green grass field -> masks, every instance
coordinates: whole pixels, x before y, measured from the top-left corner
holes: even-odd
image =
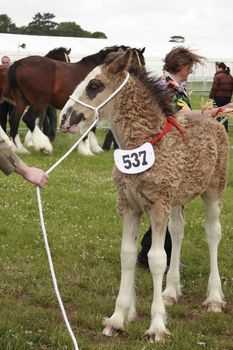
[[[222,238],[219,249],[219,265],[223,288],[227,303],[225,311],[220,314],[207,313],[202,303],[205,299],[209,269],[209,256],[203,228],[203,204],[199,198],[185,207],[186,225],[185,236],[182,249],[182,258],[188,266],[181,274],[183,289],[183,295],[177,305],[168,308],[168,328],[172,333],[172,337],[164,344],[150,344],[144,335],[150,321],[150,309],[152,298],[152,281],[150,272],[139,267],[136,272],[137,319],[129,325],[127,331],[110,340],[102,335],[102,317],[109,316],[113,312],[120,279],[120,270],[119,257],[121,238],[121,224],[116,211],[116,191],[111,179],[111,174],[113,163],[113,151],[93,157],[82,157],[75,151],[50,174],[49,184],[41,192],[46,228],[55,270],[62,299],[70,322],[81,350],[148,350],[152,349],[181,350],[233,350],[233,277],[232,272],[233,240],[232,194],[233,188],[233,127],[230,127],[229,136],[231,147],[228,185],[224,195],[222,215]],[[1,307],[0,328],[0,350],[58,350],[73,349],[72,342],[66,329],[62,317],[53,289],[39,221],[35,188],[15,174],[8,177],[0,174],[1,189],[0,262],[1,269],[0,290]],[[30,155],[23,156],[24,160],[31,165],[49,169],[69,148],[79,136],[58,134],[53,153],[50,157],[32,151]],[[139,242],[148,225],[147,218],[143,218],[140,233]],[[105,134],[102,130],[98,130],[98,135],[101,145]],[[196,109],[200,101],[195,97],[192,102]]]

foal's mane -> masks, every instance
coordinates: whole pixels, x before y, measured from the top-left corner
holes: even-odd
[[[175,112],[174,108],[171,102],[173,95],[168,89],[166,84],[162,82],[160,78],[153,76],[151,72],[150,72],[145,69],[141,69],[141,67],[135,67],[131,72],[129,71],[133,77],[136,77],[150,93],[151,93],[152,97],[159,106],[165,115],[174,116]]]

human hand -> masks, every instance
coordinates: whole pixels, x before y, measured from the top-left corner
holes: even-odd
[[[41,169],[33,167],[30,167],[25,164],[22,162],[20,162],[16,167],[15,171],[22,176],[28,181],[41,188],[48,182],[48,174],[47,174]]]

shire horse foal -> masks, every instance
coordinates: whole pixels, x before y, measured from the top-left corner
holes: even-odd
[[[210,272],[208,284],[207,297],[204,303],[209,311],[220,312],[224,306],[223,296],[217,260],[217,253],[221,235],[221,227],[219,219],[222,194],[226,186],[228,157],[228,142],[227,135],[222,124],[210,118],[201,116],[194,119],[186,117],[182,118],[182,126],[174,116],[165,88],[145,72],[136,72],[129,74],[128,70],[133,54],[130,49],[92,71],[73,93],[61,112],[61,130],[67,132],[86,131],[98,114],[100,119],[108,119],[117,142],[121,150],[130,150],[123,164],[126,168],[130,165],[136,167],[142,160],[136,148],[149,142],[156,159],[147,170],[135,174],[120,171],[115,166],[113,176],[118,192],[118,208],[123,224],[123,233],[121,249],[121,282],[114,312],[111,317],[104,320],[104,335],[111,336],[119,330],[123,330],[126,324],[135,317],[135,296],[134,277],[137,258],[137,237],[141,215],[144,211],[150,219],[152,230],[152,245],[148,255],[149,265],[153,280],[154,291],[151,309],[151,323],[146,333],[152,341],[160,341],[167,337],[165,304],[174,304],[181,295],[179,264],[181,245],[184,233],[184,220],[181,207],[199,195],[205,203],[206,211],[205,229],[210,255]],[[165,289],[162,294],[162,283],[166,265],[166,254],[164,248],[165,233],[168,220],[172,241],[172,252],[170,268],[167,274]],[[167,125],[171,129],[163,136],[163,131],[167,130]],[[163,137],[158,140],[157,136],[162,134]],[[146,155],[143,161],[147,161],[147,150]]]

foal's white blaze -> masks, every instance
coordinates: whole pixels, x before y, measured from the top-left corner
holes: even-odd
[[[82,96],[84,92],[86,87],[91,80],[95,78],[95,76],[101,73],[101,68],[98,66],[90,72],[87,76],[75,89],[72,94],[73,98],[77,100],[79,100],[81,96]],[[61,123],[62,117],[66,112],[69,107],[71,107],[75,110],[79,109],[80,106],[82,106],[70,98],[66,103],[62,110],[60,114],[60,125]]]

